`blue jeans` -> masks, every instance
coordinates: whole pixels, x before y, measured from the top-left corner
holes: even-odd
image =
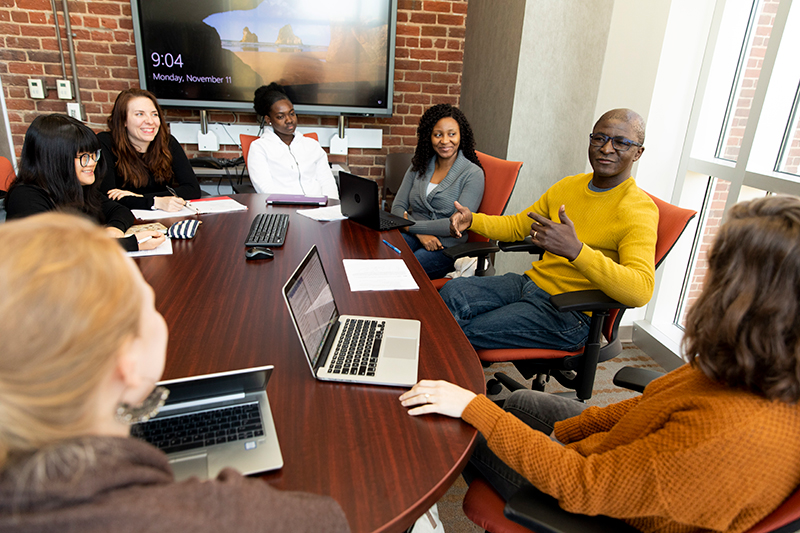
[[[518,348],[540,348],[573,351],[583,346],[588,336],[590,317],[582,312],[559,312],[549,302],[550,294],[541,289],[526,275],[509,273],[502,276],[457,278],[448,282],[440,291],[441,296],[475,349]]]
[[[413,235],[406,233],[402,233],[404,239],[431,280],[445,277],[445,275],[454,270],[454,261],[443,254],[443,250],[431,251],[426,250],[417,238]]]
[[[534,429],[550,435],[556,422],[577,416],[588,406],[578,401],[542,392],[527,390],[518,390],[511,394],[504,404],[504,409],[513,414]],[[478,435],[477,444],[468,464],[462,473],[465,480],[469,485],[476,477],[484,477],[506,501],[524,485],[530,485],[530,482],[499,459],[489,448],[486,440],[482,435]]]

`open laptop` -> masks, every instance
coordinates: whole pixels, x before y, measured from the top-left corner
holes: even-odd
[[[224,467],[231,467],[246,475],[281,468],[283,461],[266,392],[266,386],[274,367],[270,365],[246,369],[165,381],[159,383],[170,390],[169,398],[156,416],[146,422],[132,425],[131,435],[154,445],[166,453],[177,481],[194,476],[203,479],[214,478]]]
[[[375,181],[357,176],[340,170],[339,175],[340,201],[341,211],[343,215],[356,222],[375,230],[384,231],[413,225],[414,222],[387,212],[380,208],[378,186]]]
[[[340,316],[316,246],[312,247],[283,288],[283,295],[313,375],[319,380],[398,386],[411,386],[417,382],[420,335],[420,322],[416,320],[354,316]]]

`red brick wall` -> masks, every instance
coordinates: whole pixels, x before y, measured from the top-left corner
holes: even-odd
[[[354,173],[382,179],[385,155],[391,151],[413,151],[416,141],[415,133],[419,118],[426,108],[437,103],[459,104],[467,0],[398,0],[397,31],[393,116],[386,118],[348,118],[347,126],[351,128],[381,128],[384,133],[382,149],[351,149],[347,161]],[[53,86],[62,75],[51,7],[49,0],[0,0],[0,71],[16,154],[20,153],[24,133],[35,116],[43,113],[66,112],[66,102],[57,99],[55,91],[48,91],[46,100],[29,99],[27,81],[30,77],[45,78],[47,86]],[[105,130],[105,121],[117,92],[138,84],[130,3],[126,0],[72,0],[69,5],[81,94],[90,126],[97,131]],[[257,121],[254,113],[210,112],[211,122],[253,124]],[[61,1],[56,1],[68,78],[71,74]],[[166,110],[167,120],[199,121],[199,113],[185,110]],[[336,125],[335,117],[303,116],[300,124]],[[216,153],[220,157],[238,157],[238,148],[230,147],[233,151]],[[196,145],[186,145],[190,157],[196,154]]]

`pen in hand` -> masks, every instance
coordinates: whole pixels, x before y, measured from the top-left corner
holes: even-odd
[[[385,240],[383,240],[384,245],[385,244],[394,251],[398,254],[401,254],[401,250],[396,247]]]
[[[142,239],[137,241],[139,245],[140,244],[144,243],[152,239],[153,238],[150,234],[150,236],[146,236],[146,237]]]
[[[184,202],[184,206],[190,209],[196,213],[194,214],[200,214],[199,209],[194,206],[192,206],[190,202],[188,200]],[[168,185],[166,185],[166,187],[168,191],[171,195],[175,197],[179,197],[174,189]]]

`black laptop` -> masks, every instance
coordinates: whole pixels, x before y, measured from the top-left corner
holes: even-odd
[[[339,175],[340,201],[342,214],[352,220],[372,229],[380,231],[390,230],[413,225],[414,222],[392,214],[380,209],[378,186],[375,181],[357,176],[340,170]]]

